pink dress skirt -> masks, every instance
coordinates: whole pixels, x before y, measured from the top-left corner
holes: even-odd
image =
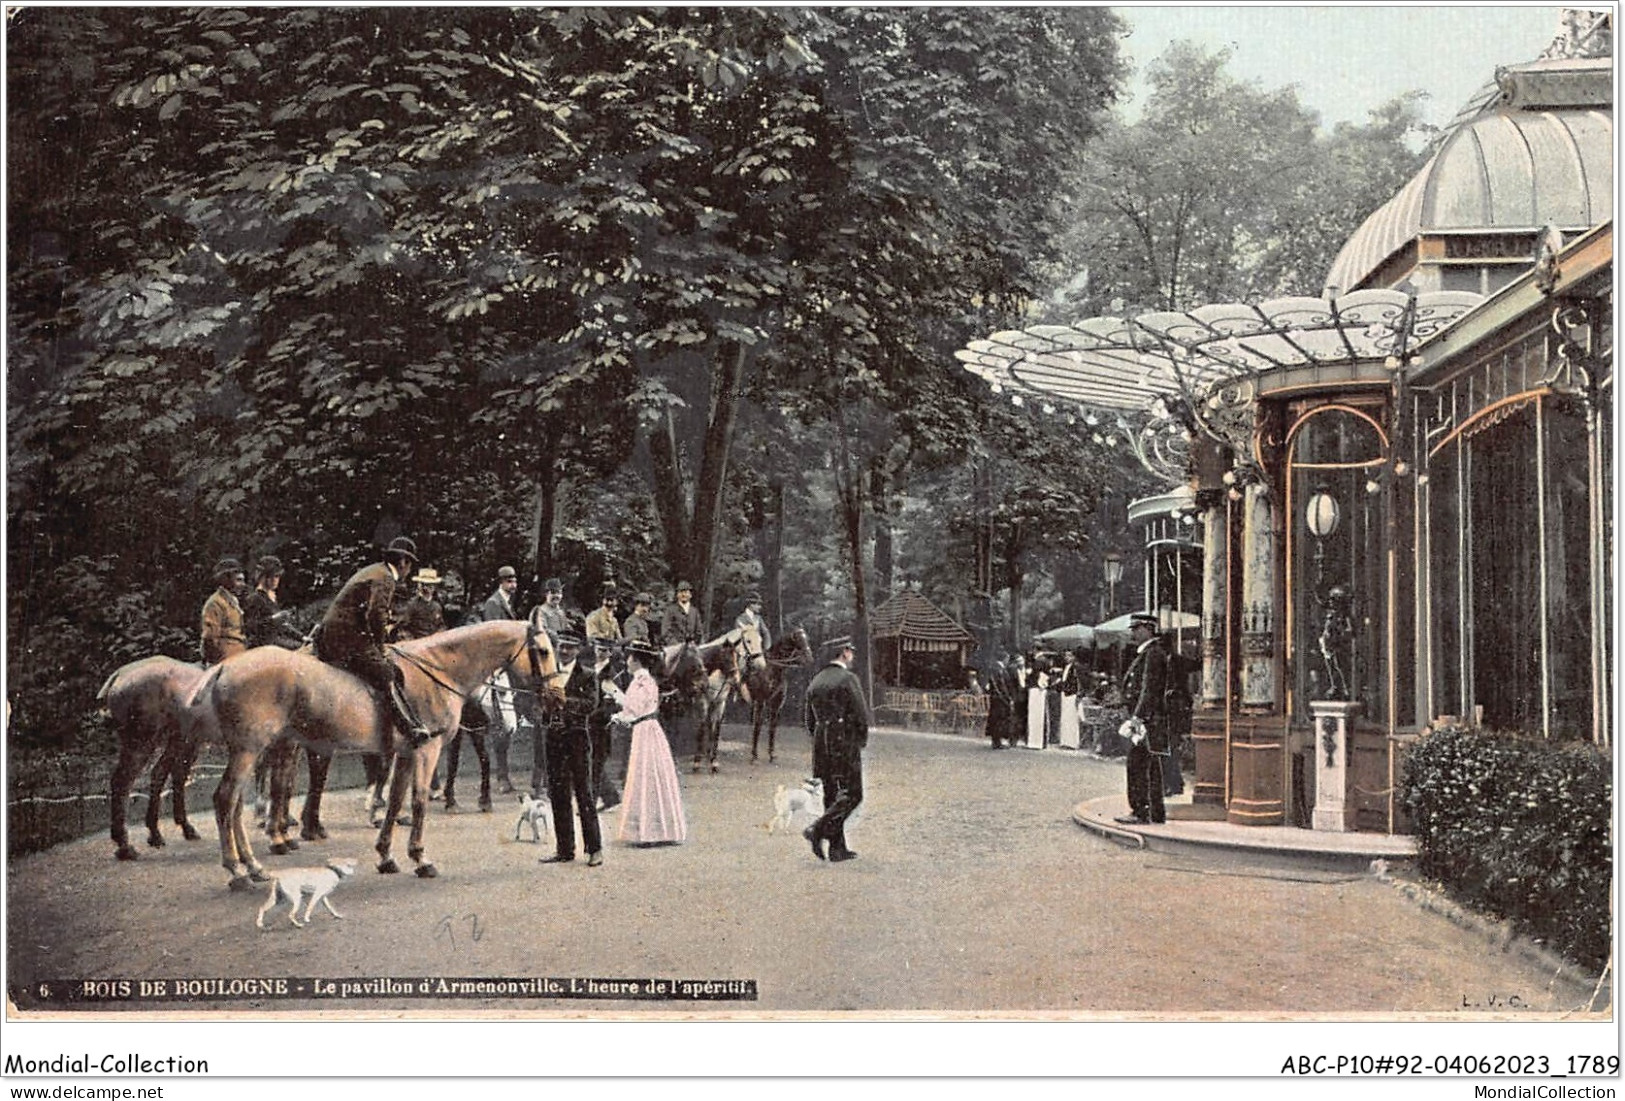
[[[656,718],[643,718],[633,726],[627,776],[616,833],[617,841],[635,844],[677,843],[685,840],[687,831],[677,772],[666,734]],[[646,671],[640,671],[627,690],[620,718],[631,719],[651,714],[658,708],[658,689]]]

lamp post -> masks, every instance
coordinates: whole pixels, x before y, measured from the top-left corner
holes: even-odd
[[[1123,564],[1121,555],[1114,551],[1106,553],[1104,560],[1104,575],[1108,585],[1108,596],[1107,619],[1111,618],[1115,613],[1115,587],[1121,581],[1123,573]]]

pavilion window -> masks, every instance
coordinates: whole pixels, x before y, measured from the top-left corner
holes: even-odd
[[[1333,405],[1311,412],[1293,432],[1289,450],[1290,636],[1292,712],[1295,719],[1308,723],[1310,700],[1343,699],[1360,701],[1369,720],[1387,721],[1387,696],[1388,592],[1384,494],[1369,490],[1386,462],[1386,440],[1373,418],[1344,406]]]

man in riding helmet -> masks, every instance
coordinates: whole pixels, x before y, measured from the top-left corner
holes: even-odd
[[[390,704],[396,726],[417,747],[431,736],[406,701],[400,674],[383,649],[394,629],[393,610],[395,589],[409,576],[417,562],[415,542],[404,536],[395,538],[384,551],[383,560],[358,570],[344,585],[322,618],[316,642],[317,657],[354,673]]]
[[[203,661],[209,666],[247,650],[243,614],[238,595],[244,587],[244,570],[236,558],[223,558],[215,567],[214,574],[217,586],[206,601],[201,614],[201,645]]]

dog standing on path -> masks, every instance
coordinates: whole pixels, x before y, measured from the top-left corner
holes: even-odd
[[[328,896],[341,880],[354,876],[357,862],[353,859],[333,859],[325,867],[284,869],[273,878],[267,899],[256,915],[256,926],[263,931],[265,915],[284,900],[290,904],[289,920],[297,929],[309,924],[315,905],[320,902],[335,919],[343,918],[331,905]],[[303,922],[298,918],[301,901],[305,902]]]
[[[822,779],[809,778],[798,787],[791,788],[780,784],[774,795],[774,817],[765,825],[769,833],[790,829],[795,815],[804,814],[816,818],[822,813],[823,795]]]
[[[528,822],[533,836],[533,842],[540,843],[544,832],[552,833],[550,801],[544,796],[522,798],[519,815],[515,825],[514,841],[519,841],[522,829]]]

